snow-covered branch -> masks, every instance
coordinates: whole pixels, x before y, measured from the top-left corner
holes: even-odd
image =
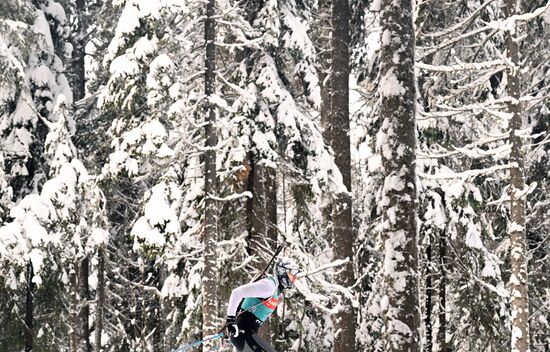
[[[416,67],[424,70],[438,72],[445,72],[468,71],[474,71],[491,68],[506,68],[506,63],[502,60],[496,60],[488,61],[477,63],[466,63],[462,62],[458,59],[456,59],[457,63],[452,65],[434,65],[428,64],[421,62],[416,62]]]
[[[467,17],[458,23],[443,30],[437,32],[429,33],[422,33],[422,36],[434,38],[452,34],[456,34],[457,30],[471,23],[487,6],[491,4],[495,0],[488,0],[480,6],[471,14]]]
[[[504,139],[503,137],[499,139],[490,139],[483,141],[471,144],[467,146],[463,147],[454,147],[454,150],[450,151],[446,153],[439,153],[435,154],[429,153],[425,153],[421,151],[417,151],[416,155],[420,159],[433,159],[444,158],[460,154],[468,157],[472,159],[477,159],[492,156],[505,156],[509,155],[510,151],[510,145],[506,144],[492,149],[487,150],[479,149],[478,146]]]
[[[538,8],[534,11],[529,13],[514,15],[508,18],[498,21],[491,21],[488,25],[492,28],[497,29],[503,31],[509,31],[514,34],[516,30],[516,22],[520,21],[524,22],[529,21],[538,17],[542,15],[546,10],[550,9],[550,0],[546,4],[546,5]]]
[[[343,265],[349,262],[349,258],[345,258],[347,259],[340,259],[327,264],[317,268],[311,269],[308,270],[304,272],[301,272],[297,275],[299,279],[300,278],[310,276],[327,270],[335,267]]]
[[[497,165],[489,168],[483,169],[479,169],[469,170],[461,172],[455,173],[449,173],[429,174],[418,171],[417,170],[417,174],[421,177],[426,179],[437,180],[452,179],[459,178],[465,180],[494,173],[498,171],[507,170],[518,166],[514,162],[509,164],[501,165]]]
[[[439,51],[447,47],[455,44],[465,39],[478,34],[488,31],[492,30],[492,27],[488,26],[485,26],[472,31],[453,38],[443,42],[435,46],[427,47],[418,47],[419,53],[418,60],[422,60],[422,59]]]
[[[219,197],[211,195],[208,195],[208,197],[217,201],[221,201],[225,202],[234,200],[239,199],[245,197],[249,198],[253,198],[252,192],[246,191],[241,193],[236,193],[226,197]]]

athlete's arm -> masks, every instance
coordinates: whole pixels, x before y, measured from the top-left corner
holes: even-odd
[[[276,290],[276,286],[273,280],[269,278],[265,278],[256,282],[243,285],[234,289],[232,292],[229,302],[227,313],[228,316],[235,316],[238,306],[242,299],[249,297],[269,297],[273,295]]]

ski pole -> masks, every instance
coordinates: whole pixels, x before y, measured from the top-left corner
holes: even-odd
[[[177,348],[170,351],[171,352],[179,352],[187,350],[193,347],[199,346],[207,341],[218,339],[223,337],[225,333],[219,333],[209,337],[184,345],[180,346]]]

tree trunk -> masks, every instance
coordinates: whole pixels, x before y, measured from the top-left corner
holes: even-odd
[[[87,255],[80,261],[79,286],[79,321],[78,338],[79,352],[91,352],[92,350],[90,340],[89,317],[89,305],[90,295],[88,279],[89,275],[89,260]]]
[[[277,241],[277,195],[276,170],[254,160],[252,154],[249,158],[251,169],[248,180],[248,190],[252,193],[253,197],[248,200],[247,209],[247,218],[249,238],[248,239],[249,255],[256,256],[259,261],[256,265],[257,270],[263,270],[266,261],[270,259],[270,253],[266,252],[265,247],[275,252]],[[276,347],[276,340],[279,335],[280,325],[273,315],[264,325],[262,329],[264,336],[272,345]]]
[[[253,197],[248,200],[247,207],[247,221],[249,236],[248,241],[249,251],[249,255],[257,255],[260,262],[257,263],[257,269],[262,270],[265,264],[264,261],[270,258],[270,254],[265,252],[262,248],[268,248],[273,251],[276,249],[277,237],[277,197],[276,170],[262,164],[257,163],[253,155],[249,155],[249,161],[251,169],[248,179],[247,190],[251,192]]]
[[[383,0],[380,14],[382,30],[379,91],[381,102],[381,115],[382,123],[378,141],[382,159],[384,182],[380,206],[382,211],[382,237],[384,241],[385,254],[383,274],[384,278],[383,286],[385,295],[382,300],[384,308],[386,350],[415,352],[421,349],[418,281],[417,200],[415,161],[416,138],[415,109],[416,94],[415,90],[413,10],[412,0]]]
[[[89,259],[86,255],[81,261],[77,270],[78,284],[78,293],[76,302],[78,305],[78,326],[75,326],[77,338],[76,345],[76,350],[80,352],[92,352],[90,340],[89,317],[89,307],[90,295],[88,279],[89,275]],[[84,23],[86,8],[86,0],[76,0],[75,5],[75,14],[77,18],[75,33],[73,40],[73,69],[74,73],[72,90],[75,102],[81,99],[85,96],[85,85],[86,81],[85,72],[85,27]]]
[[[331,65],[331,54],[332,52],[330,39],[332,30],[332,12],[331,8],[332,0],[319,0],[317,18],[318,18],[315,27],[315,32],[311,39],[315,41],[315,45],[321,48],[317,58],[317,73],[319,77],[321,93],[320,121],[323,138],[330,147],[332,142],[331,129],[332,129],[331,122],[331,79],[330,75]],[[329,239],[333,239],[332,226],[333,228],[332,217],[332,202],[326,202],[326,206],[322,208],[323,224],[325,234]]]
[[[524,166],[523,141],[519,134],[522,128],[521,106],[519,100],[521,95],[519,74],[520,60],[516,33],[512,34],[508,30],[506,34],[507,56],[514,67],[508,70],[508,81],[507,90],[509,97],[514,98],[508,104],[508,110],[512,115],[510,123],[510,135],[511,151],[510,160],[514,165],[510,171],[511,179],[510,196],[511,200],[510,217],[511,223],[508,229],[511,245],[511,276],[510,280],[512,320],[512,332],[511,351],[516,352],[529,352],[529,323],[528,319],[529,309],[527,264],[528,256],[526,241],[526,232],[525,228],[526,218],[525,210],[526,204],[526,195],[521,193],[525,189],[524,172]],[[516,14],[518,5],[515,0],[506,0],[507,16],[512,16]]]
[[[329,144],[332,139],[330,134],[331,128],[331,121],[330,117],[331,105],[330,80],[331,55],[332,51],[330,42],[332,27],[332,15],[331,6],[332,2],[329,0],[319,0],[317,17],[317,21],[315,25],[315,32],[312,38],[316,46],[321,48],[317,58],[317,72],[320,81],[321,95],[321,126],[324,138]]]
[[[429,243],[426,249],[426,258],[427,262],[426,267],[426,289],[425,298],[426,310],[425,323],[426,335],[425,352],[432,352],[433,348],[432,344],[433,332],[432,316],[433,308],[433,304],[432,300],[433,292],[432,284],[433,284],[431,268],[432,266],[432,250],[431,237]],[[431,234],[427,236],[431,236]]]
[[[344,184],[349,192],[337,194],[332,206],[332,213],[334,254],[337,259],[350,259],[344,269],[336,276],[336,281],[339,285],[350,288],[355,282],[353,268],[353,242],[352,219],[351,184],[350,134],[349,103],[349,94],[350,52],[349,48],[350,38],[349,27],[350,11],[349,0],[334,0],[332,8],[332,24],[331,51],[332,73],[331,82],[330,131],[331,145],[334,151],[336,164],[341,172]],[[346,302],[336,315],[334,321],[336,331],[334,345],[334,352],[346,352],[355,351],[355,329],[356,321],[355,312],[351,302]]]
[[[70,319],[71,327],[69,339],[70,347],[70,351],[77,352],[78,348],[78,299],[78,286],[76,270],[78,264],[74,262],[74,267],[70,269],[69,277],[71,290],[71,294]]]
[[[202,330],[204,335],[211,335],[216,333],[217,308],[216,262],[217,228],[217,203],[214,198],[217,194],[216,163],[216,152],[217,138],[215,124],[215,115],[214,106],[208,101],[206,107],[206,122],[205,133],[207,150],[205,154],[205,212],[204,243],[204,265],[202,290],[203,308],[203,325]],[[206,53],[205,58],[205,94],[208,99],[214,94],[215,86],[215,70],[216,66],[215,33],[215,0],[208,0],[206,5],[205,36]],[[202,345],[205,352],[213,348],[213,343],[208,342]]]
[[[34,276],[32,264],[28,262],[27,267],[27,287],[26,294],[25,327],[25,352],[31,352],[33,349],[33,304],[34,284],[32,281],[33,276]]]
[[[75,14],[78,22],[76,26],[75,35],[73,38],[73,69],[74,73],[73,82],[73,97],[75,102],[81,99],[85,96],[85,85],[86,81],[85,74],[85,47],[86,43],[84,39],[86,35],[84,21],[86,10],[86,0],[76,0]]]
[[[446,314],[446,281],[447,259],[446,252],[447,240],[445,231],[441,231],[439,242],[439,308],[438,319],[437,342],[438,348],[437,352],[448,352],[450,351],[447,345],[446,338],[446,327],[447,323]]]
[[[102,348],[101,344],[101,340],[103,327],[103,315],[105,304],[105,261],[104,252],[103,248],[98,248],[98,265],[97,269],[98,273],[97,293],[95,332],[95,351],[100,352]]]

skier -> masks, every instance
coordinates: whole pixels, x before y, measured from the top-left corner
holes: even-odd
[[[256,333],[262,325],[275,310],[282,297],[282,291],[289,288],[293,285],[299,271],[297,266],[292,259],[283,257],[276,262],[273,276],[269,275],[261,280],[238,287],[233,290],[230,298],[227,313],[227,328],[228,334],[233,345],[241,352],[275,352],[277,351]]]

